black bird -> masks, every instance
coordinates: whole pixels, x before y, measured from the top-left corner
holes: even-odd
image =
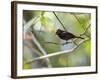
[[[56,35],[60,36],[58,37],[60,38],[67,41],[68,40],[76,38],[84,39],[84,38],[77,36],[76,36],[69,32],[64,31],[60,29],[59,28],[56,32]]]

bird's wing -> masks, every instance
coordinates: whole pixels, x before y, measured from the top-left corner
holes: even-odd
[[[66,32],[62,32],[61,35],[62,37],[66,37],[67,33],[66,35]]]
[[[71,33],[67,32],[63,32],[62,34],[64,38],[65,37],[66,40],[69,39],[76,37]]]

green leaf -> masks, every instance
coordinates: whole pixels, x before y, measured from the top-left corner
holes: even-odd
[[[28,64],[23,64],[23,69],[31,69],[31,66]]]
[[[90,53],[91,49],[91,43],[92,42],[88,41],[86,43],[85,41],[84,47],[85,45],[85,50],[88,56],[90,56],[91,51]]]
[[[41,25],[45,27],[46,25],[46,18],[43,16],[41,16],[40,19]]]

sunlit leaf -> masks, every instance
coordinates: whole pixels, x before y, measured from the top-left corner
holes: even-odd
[[[32,67],[28,64],[23,64],[23,69],[30,69]]]
[[[91,52],[91,43],[92,42],[88,41],[84,43],[84,47],[87,54],[89,56]]]

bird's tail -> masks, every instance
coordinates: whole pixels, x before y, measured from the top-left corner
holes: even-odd
[[[80,36],[76,37],[76,38],[85,39],[82,37],[78,37]]]

